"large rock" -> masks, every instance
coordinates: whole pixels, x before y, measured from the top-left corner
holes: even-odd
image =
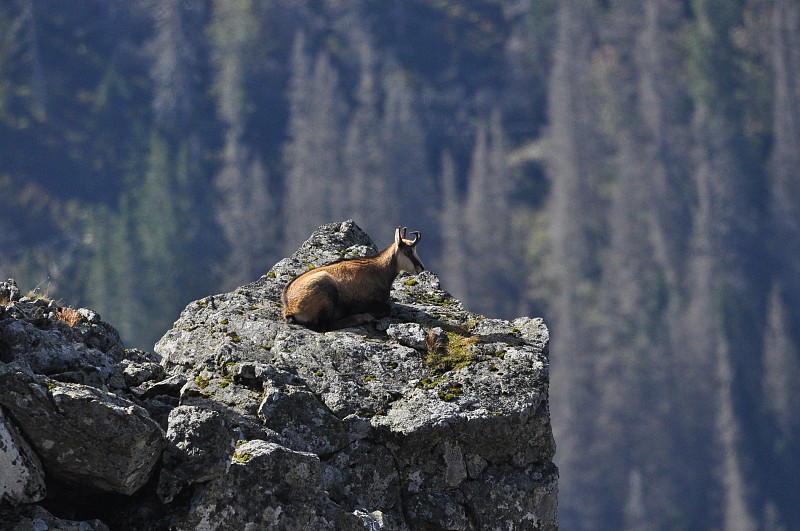
[[[13,505],[31,503],[39,501],[45,497],[46,491],[43,469],[37,456],[10,420],[4,414],[0,407],[0,504],[6,502]]]
[[[363,519],[352,512],[348,512],[331,500],[328,493],[335,483],[334,472],[315,454],[291,450],[278,444],[257,440],[241,444],[234,453],[231,468],[225,477],[211,482],[198,491],[187,517],[178,525],[178,529],[245,529],[249,528],[292,530],[333,530],[364,529]]]
[[[0,403],[14,418],[42,461],[48,473],[66,482],[130,495],[144,485],[158,462],[165,443],[163,431],[144,409],[125,399],[93,387],[80,384],[66,384],[4,364],[0,368]]]
[[[177,405],[177,397],[165,396],[167,386],[159,385],[161,392],[148,396],[142,387],[154,387],[165,376],[158,357],[151,353],[125,349],[115,329],[92,310],[68,308],[41,296],[23,296],[13,280],[0,283],[0,408],[0,481],[3,501],[0,505],[0,529],[109,529],[98,517],[108,518],[115,528],[156,528],[164,510],[152,511],[154,487],[144,488],[160,460],[165,441],[163,431],[142,406],[151,407],[166,419],[165,409]],[[31,503],[40,501],[48,510]]]
[[[116,330],[92,310],[61,307],[57,302],[43,298],[21,297],[15,281],[10,280],[0,283],[0,332],[0,362],[24,365],[33,373],[44,375],[63,382],[78,383],[99,387],[107,386],[114,389],[125,388],[125,370],[128,365],[145,364],[158,370],[155,360],[131,356],[125,350]]]
[[[9,509],[0,508],[0,528],[4,531],[109,531],[108,526],[96,519],[88,521],[78,521],[60,518],[41,507],[32,505],[25,505]]]
[[[280,321],[280,294],[293,275],[340,258],[375,253],[378,249],[354,223],[347,222],[322,226],[293,256],[280,262],[264,277],[231,293],[210,296],[190,304],[156,347],[167,373],[180,375],[188,381],[181,391],[181,403],[221,412],[238,439],[251,441],[239,447],[227,476],[196,487],[188,523],[211,529],[227,529],[233,517],[240,526],[252,521],[292,527],[278,515],[289,515],[313,527],[362,529],[366,522],[375,529],[556,529],[557,470],[552,462],[554,447],[548,412],[548,332],[541,319],[493,320],[464,310],[460,303],[442,290],[435,274],[400,275],[393,286],[393,314],[371,326],[321,333]],[[277,454],[308,471],[315,480],[310,483],[285,483],[280,488],[258,478]],[[260,509],[230,494],[249,482],[269,499]]]
[[[168,422],[167,439],[168,443],[163,456],[163,466],[159,477],[158,494],[163,502],[168,503],[184,488],[194,483],[201,483],[224,476],[228,470],[233,449],[233,439],[226,426],[223,416],[215,411],[189,406],[179,406],[170,412]]]

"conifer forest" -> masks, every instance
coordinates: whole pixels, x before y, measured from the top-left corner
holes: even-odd
[[[128,346],[150,350],[190,301],[256,280],[322,224],[352,218],[382,247],[391,243],[395,225],[423,232],[419,255],[447,289],[471,310],[495,317],[543,316],[551,331],[550,405],[557,447],[560,525],[565,530],[800,530],[800,0],[0,0],[0,277],[71,305],[91,307],[116,326]]]

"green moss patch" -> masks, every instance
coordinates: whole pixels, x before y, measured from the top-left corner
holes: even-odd
[[[443,345],[439,343],[429,344],[425,360],[426,366],[435,374],[442,374],[449,371],[454,371],[471,364],[474,360],[475,354],[469,347],[479,341],[479,337],[475,336],[465,336],[457,332],[450,331],[446,332],[447,342]]]

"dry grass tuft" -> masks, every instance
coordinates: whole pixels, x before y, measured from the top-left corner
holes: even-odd
[[[434,332],[433,331],[429,331],[426,337],[426,349],[428,353],[440,353],[446,348],[447,344],[446,337],[441,337]]]
[[[75,327],[79,323],[80,319],[80,315],[78,311],[72,308],[60,308],[56,310],[56,316],[58,320],[63,322],[71,327]]]

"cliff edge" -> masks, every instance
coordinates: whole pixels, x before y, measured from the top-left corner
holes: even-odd
[[[319,333],[280,320],[282,288],[298,273],[337,259],[377,253],[373,241],[351,221],[321,226],[292,256],[279,262],[259,281],[190,303],[151,354],[123,349],[116,332],[89,310],[78,310],[73,325],[60,320],[59,308],[21,299],[8,282],[0,315],[0,462],[15,463],[0,472],[0,527],[28,528],[34,520],[80,529],[429,529],[557,529],[557,471],[551,460],[555,450],[548,410],[548,331],[541,319],[498,320],[471,313],[441,288],[435,274],[399,275],[392,288],[393,314],[364,327]]]

